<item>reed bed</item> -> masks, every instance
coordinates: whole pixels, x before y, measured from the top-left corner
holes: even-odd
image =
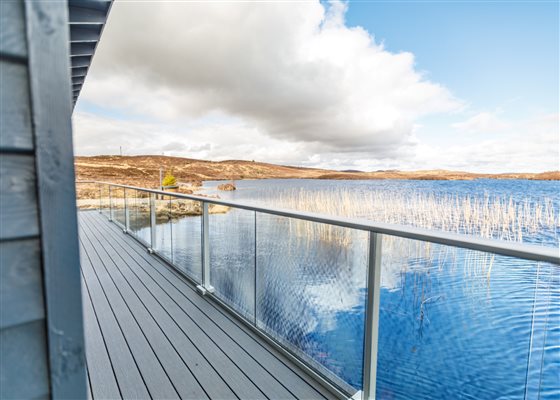
[[[523,201],[518,203],[511,197],[506,198],[486,195],[482,197],[451,195],[436,196],[432,193],[415,192],[405,193],[380,191],[357,192],[341,189],[322,191],[308,191],[302,189],[279,193],[274,200],[283,207],[348,217],[364,218],[380,222],[401,224],[497,239],[522,242],[526,235],[533,236],[543,232],[551,232],[557,242],[560,225],[560,215],[552,199],[544,198],[538,202]]]
[[[282,207],[347,217],[363,218],[379,222],[400,224],[517,242],[534,241],[545,233],[549,242],[559,243],[560,217],[557,206],[552,199],[544,198],[537,202],[526,200],[519,202],[510,197],[488,196],[481,197],[454,195],[439,195],[421,192],[388,192],[379,190],[363,192],[335,189],[320,191],[308,191],[300,188],[289,191],[279,191],[274,202]],[[490,279],[492,268],[495,263],[495,256],[488,253],[461,250],[457,248],[384,235],[383,240],[383,266],[385,278],[413,270],[423,273],[429,269],[456,268],[461,265],[460,271],[467,277]],[[365,247],[354,230],[322,224],[290,219],[290,232],[305,241],[324,241],[348,248]],[[387,286],[394,286],[387,281]]]

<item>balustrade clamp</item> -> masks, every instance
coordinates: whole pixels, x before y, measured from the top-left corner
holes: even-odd
[[[361,391],[357,391],[349,400],[363,400],[363,391],[359,390]]]
[[[210,284],[210,263],[209,240],[209,204],[203,201],[202,230],[202,259],[203,263],[202,274],[202,284],[197,286],[197,291],[203,295],[205,295],[208,293],[214,293],[215,289]]]

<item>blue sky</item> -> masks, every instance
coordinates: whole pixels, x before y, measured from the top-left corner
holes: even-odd
[[[376,39],[383,42],[389,51],[409,51],[415,54],[418,68],[427,72],[429,77],[448,86],[459,97],[469,99],[480,107],[493,107],[499,104],[511,103],[511,99],[519,99],[518,103],[526,103],[531,109],[538,108],[551,112],[557,111],[558,105],[559,34],[558,30],[559,2],[399,2],[351,2],[346,16],[349,26],[362,26],[374,34]],[[518,106],[517,111],[526,112],[525,107]]]
[[[114,153],[122,145],[131,154],[154,153],[215,159],[238,158],[261,159],[279,163],[336,168],[380,169],[387,168],[412,169],[442,168],[492,172],[558,169],[559,49],[559,1],[355,1],[334,3],[232,3],[116,3],[76,109],[76,150],[78,154]],[[110,131],[108,142],[91,140]],[[147,27],[139,33],[129,31],[133,24]]]
[[[428,78],[445,85],[456,96],[467,101],[473,110],[500,110],[501,117],[515,119],[529,118],[536,113],[558,113],[559,102],[559,2],[551,1],[351,1],[346,16],[348,25],[364,27],[383,43],[388,50],[396,52],[407,51],[414,53],[418,70],[425,71]],[[447,136],[441,132],[445,127],[446,118],[438,116],[426,119],[426,123],[434,126],[439,138]]]

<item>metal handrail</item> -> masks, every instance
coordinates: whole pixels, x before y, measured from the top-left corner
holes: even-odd
[[[438,231],[398,224],[376,222],[363,219],[339,217],[318,213],[296,211],[262,206],[223,200],[201,196],[184,194],[100,181],[80,181],[76,183],[92,183],[142,191],[150,193],[197,201],[252,211],[326,224],[400,237],[415,240],[423,241],[445,245],[535,261],[544,262],[560,265],[560,249],[515,242],[509,242],[495,239],[483,238],[470,235]]]
[[[469,235],[444,232],[396,224],[381,223],[360,219],[339,217],[316,213],[304,212],[267,207],[194,195],[183,194],[114,183],[94,181],[80,181],[76,183],[91,183],[108,186],[109,192],[109,219],[113,220],[112,187],[124,188],[125,219],[124,231],[129,232],[129,214],[126,191],[133,190],[150,193],[150,209],[151,243],[150,252],[157,253],[155,248],[156,238],[156,213],[155,199],[159,195],[202,202],[202,279],[197,288],[202,295],[207,295],[223,304],[221,299],[213,295],[214,290],[210,281],[209,232],[209,204],[214,204],[252,211],[268,214],[365,231],[369,233],[367,293],[367,301],[365,312],[363,370],[363,391],[351,398],[375,399],[378,345],[381,265],[382,261],[382,234],[409,239],[428,242],[541,262],[545,262],[560,265],[560,250],[554,248],[482,238]],[[327,379],[319,372],[293,354],[294,361],[336,393],[338,397],[344,398],[351,391],[341,382],[335,383]],[[255,320],[245,322],[266,339],[266,332],[260,330],[256,323],[256,301],[255,304]],[[277,348],[286,351],[283,346],[276,344]],[[272,337],[268,339],[271,343],[275,341]],[[101,209],[101,192],[100,194],[100,211]]]

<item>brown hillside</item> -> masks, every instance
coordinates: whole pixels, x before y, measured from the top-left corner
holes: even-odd
[[[287,178],[315,178],[329,171],[317,169],[284,166],[258,162],[235,160],[230,160],[218,162],[175,157],[159,156],[95,156],[91,157],[76,157],[75,162],[77,180],[97,180],[132,184],[153,187],[158,185],[160,167],[164,171],[171,170],[180,183],[193,182],[207,180],[225,180]]]
[[[411,171],[413,172],[393,170],[369,172],[352,171],[348,172],[277,165],[259,162],[236,160],[230,160],[218,162],[176,157],[160,156],[93,156],[91,157],[75,157],[75,163],[77,180],[95,180],[129,184],[144,187],[157,187],[159,179],[159,171],[161,167],[164,172],[171,169],[179,184],[198,183],[205,180],[277,179],[297,178],[332,179],[407,179],[430,180],[469,180],[479,178],[560,180],[560,171],[552,171],[541,173],[482,174],[457,171],[437,170]]]

